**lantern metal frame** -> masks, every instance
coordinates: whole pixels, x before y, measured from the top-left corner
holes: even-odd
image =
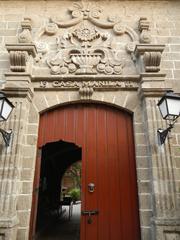
[[[1,99],[3,101],[2,105],[0,109],[0,118],[1,118],[0,122],[6,121],[9,117],[14,107],[14,106],[7,98],[3,92],[0,92],[0,101]],[[1,133],[6,146],[7,147],[9,146],[12,138],[12,129],[11,129],[7,131],[6,131],[1,128],[0,129],[0,133]],[[8,103],[8,104],[10,107],[11,108],[9,113],[6,119],[2,114],[3,109],[4,105],[5,107],[4,102]]]
[[[174,126],[175,123],[180,115],[180,111],[178,115],[169,114],[168,104],[167,103],[167,99],[175,99],[179,101],[179,105],[180,103],[180,96],[176,94],[171,90],[169,91],[167,91],[164,95],[159,101],[157,104],[157,105],[159,108],[161,115],[164,120],[168,121],[168,127],[166,129],[162,129],[160,128],[157,130],[158,140],[161,145],[164,144],[167,137],[169,133]],[[163,115],[159,106],[164,100],[166,104],[167,114],[167,115],[163,117]],[[170,116],[172,117],[167,117]]]

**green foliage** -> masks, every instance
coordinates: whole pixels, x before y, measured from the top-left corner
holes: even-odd
[[[78,188],[73,188],[73,189],[69,191],[68,196],[69,194],[72,198],[73,202],[75,202],[79,200],[80,200],[80,189]]]
[[[81,162],[78,162],[74,164],[67,170],[69,171],[67,171],[74,180],[75,181],[75,185],[77,188],[81,188]]]

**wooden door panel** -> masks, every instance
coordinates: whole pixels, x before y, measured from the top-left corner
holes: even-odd
[[[99,210],[99,214],[92,216],[92,224],[87,223],[88,216],[81,216],[81,240],[139,240],[140,238],[138,208],[135,157],[133,137],[132,118],[130,114],[105,105],[95,104],[75,104],[62,107],[43,114],[40,119],[39,137],[38,142],[38,147],[42,146],[46,143],[61,140],[72,142],[82,147],[82,210]],[[95,191],[92,193],[88,192],[88,183],[95,183]]]
[[[102,176],[108,176],[109,173],[107,152],[107,131],[106,133],[107,127],[107,114],[103,109],[99,108],[97,111],[97,120],[98,118],[97,124],[97,128],[98,132],[97,137],[97,160],[98,158],[97,165],[98,173],[97,178],[98,186],[97,184],[98,189],[97,195],[99,213],[98,218],[98,239],[108,240],[109,238],[109,217],[110,219],[109,212],[109,198],[107,194],[108,194],[109,182],[107,183]]]

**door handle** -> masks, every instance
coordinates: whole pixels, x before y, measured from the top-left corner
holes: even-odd
[[[88,215],[88,218],[87,223],[90,224],[92,223],[92,218],[91,217],[92,215],[96,215],[100,212],[97,210],[92,210],[90,211],[82,211],[81,214],[84,215]]]
[[[92,215],[96,215],[100,212],[97,210],[92,210],[88,211],[82,211],[81,214],[84,215],[88,215],[88,216]]]

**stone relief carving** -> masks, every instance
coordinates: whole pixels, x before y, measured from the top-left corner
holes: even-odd
[[[150,43],[151,41],[151,35],[149,30],[150,24],[146,17],[141,17],[139,21],[139,25],[140,37],[140,43]]]
[[[29,18],[23,18],[25,19],[21,22],[22,32],[19,34],[18,39],[19,43],[32,43],[31,28],[32,28],[31,23],[31,19]]]
[[[37,53],[35,45],[26,43],[22,43],[20,44],[6,44],[6,47],[9,53],[10,61],[10,67],[11,71],[16,72],[25,72],[27,68],[29,62],[32,57],[36,57],[36,53]]]
[[[143,57],[144,59],[145,71],[148,72],[156,72],[160,71],[161,54],[161,53],[162,52],[145,52]]]
[[[162,54],[163,50],[164,52],[165,45],[141,44],[137,44],[135,50],[135,56],[140,59],[141,62],[143,67],[143,71],[148,72],[159,72],[160,70],[160,66]]]
[[[28,56],[27,52],[25,51],[10,51],[10,67],[11,71],[16,72],[25,72],[26,68],[26,63]]]
[[[109,40],[110,36],[108,34],[102,33],[93,26],[87,23],[88,22],[83,22],[76,28],[72,31],[57,39],[58,46],[59,50],[55,57],[47,61],[50,68],[52,74],[69,74],[73,73],[78,74],[95,74],[99,73],[108,74],[121,74],[124,64],[123,59],[118,59],[117,54],[111,51],[110,41]]]
[[[97,5],[90,3],[77,3],[79,2],[73,4],[72,8],[68,9],[71,15],[71,19],[66,21],[55,18],[51,18],[49,23],[38,32],[36,39],[36,46],[40,56],[36,59],[39,63],[43,57],[41,56],[47,53],[47,47],[46,43],[38,40],[44,35],[50,36],[56,35],[57,53],[47,58],[46,62],[50,69],[52,75],[63,75],[70,74],[74,75],[78,74],[89,75],[93,74],[110,75],[121,75],[125,64],[124,58],[122,56],[122,49],[120,50],[114,48],[115,41],[114,40],[114,36],[120,36],[126,33],[130,37],[129,43],[125,46],[123,50],[131,54],[134,52],[135,44],[138,40],[137,34],[130,28],[122,24],[121,19],[116,16],[111,16],[105,20],[101,20],[102,9]],[[60,29],[62,34],[58,33]],[[62,33],[62,28],[65,32]]]
[[[94,91],[91,85],[86,84],[88,83],[83,83],[83,84],[79,89],[79,91],[80,99],[84,100],[87,99],[85,100],[91,99],[92,96]]]

